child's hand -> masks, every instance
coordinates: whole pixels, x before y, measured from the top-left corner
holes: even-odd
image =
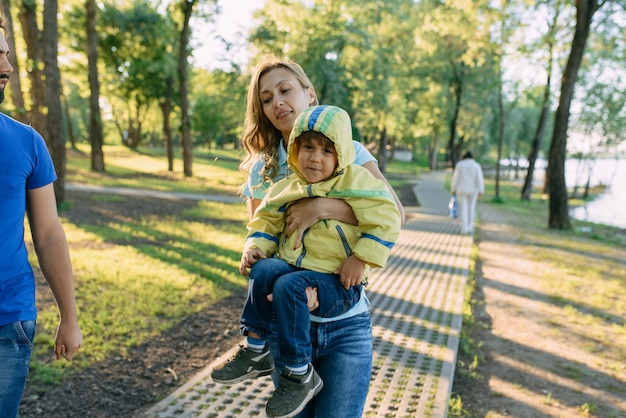
[[[242,256],[239,271],[245,277],[249,276],[248,268],[249,269],[258,261],[267,258],[265,254],[261,249],[257,248],[253,248],[242,254]]]
[[[307,304],[309,311],[313,311],[319,307],[319,302],[317,293],[317,289],[310,286],[305,289],[305,291],[307,298]],[[273,302],[273,294],[268,294],[266,298],[269,302]]]
[[[340,281],[342,285],[345,289],[349,289],[351,286],[355,286],[361,283],[362,277],[365,271],[366,263],[355,256],[353,254],[344,261],[334,273],[340,275]]]

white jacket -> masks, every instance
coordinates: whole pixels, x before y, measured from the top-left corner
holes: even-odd
[[[453,175],[451,185],[451,192],[454,194],[484,194],[484,180],[481,166],[472,158],[467,158],[457,162]]]

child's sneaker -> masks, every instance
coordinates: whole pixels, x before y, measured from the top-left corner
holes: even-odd
[[[292,372],[286,369],[281,372],[278,378],[278,386],[274,393],[266,405],[266,412],[269,417],[276,418],[283,418],[292,417],[301,412],[310,400],[322,390],[323,382],[310,363],[306,375],[296,375]]]
[[[211,374],[212,379],[216,382],[224,384],[233,384],[248,379],[272,374],[274,367],[274,363],[267,341],[264,348],[261,353],[250,350],[240,344],[240,348],[236,355],[222,364],[214,368]]]

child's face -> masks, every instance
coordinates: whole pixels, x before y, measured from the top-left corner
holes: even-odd
[[[333,144],[331,141],[322,141],[318,139],[310,138],[302,138],[298,150],[298,166],[305,178],[310,183],[316,183],[327,179],[333,175],[338,164],[338,160],[337,153]]]

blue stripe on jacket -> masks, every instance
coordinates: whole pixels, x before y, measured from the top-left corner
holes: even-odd
[[[279,241],[280,240],[276,236],[269,234],[261,232],[255,232],[249,236],[248,239],[263,238],[276,243],[277,245]]]
[[[390,249],[392,248],[395,243],[393,242],[383,240],[374,235],[364,233],[364,234],[361,235],[361,238],[367,238],[375,241],[385,246]]]

